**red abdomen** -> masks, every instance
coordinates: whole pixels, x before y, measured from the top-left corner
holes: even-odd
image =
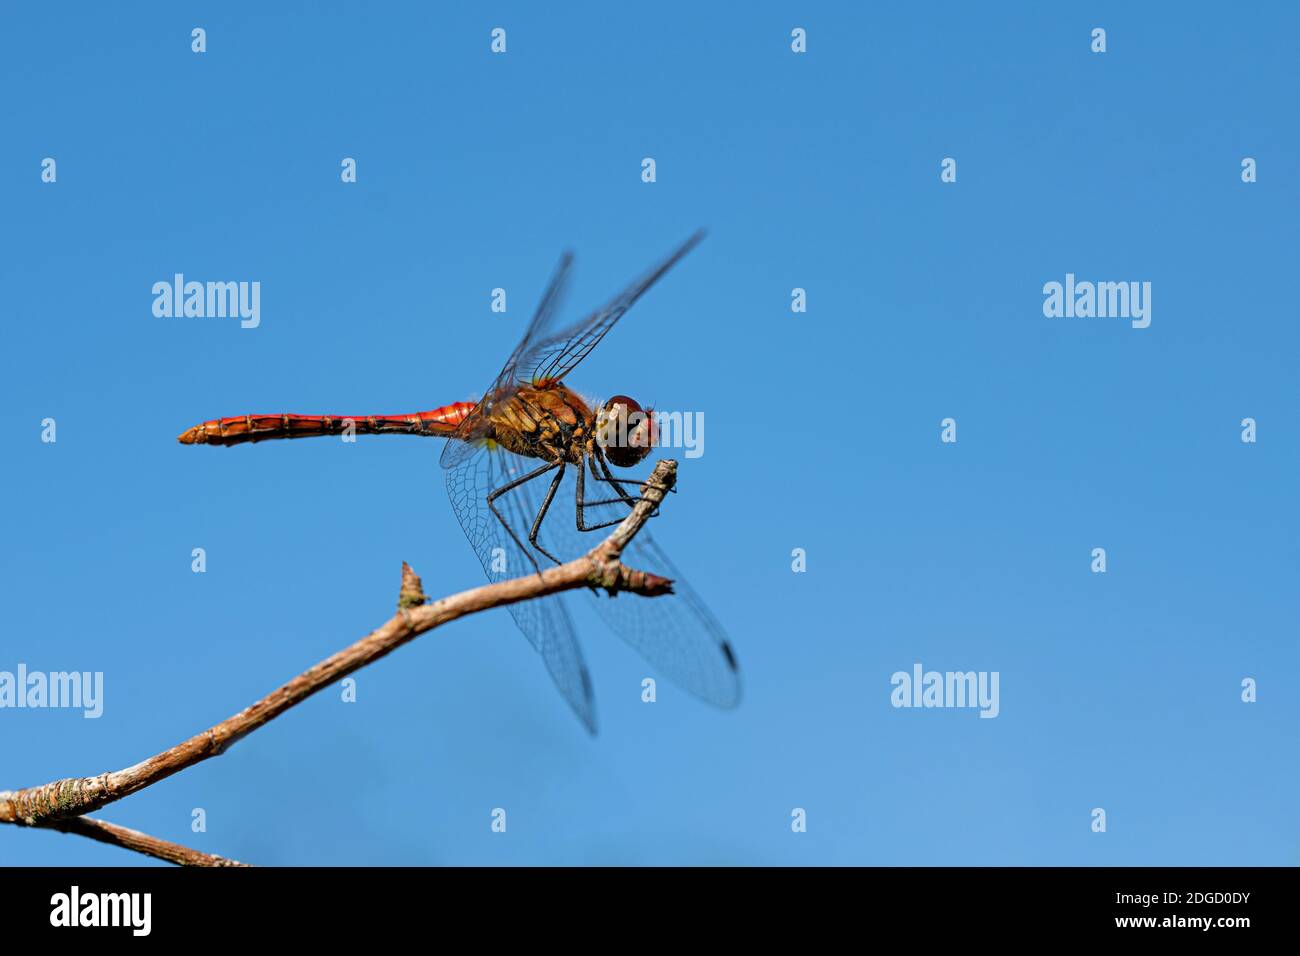
[[[230,445],[265,440],[310,437],[343,433],[350,430],[358,434],[408,434],[432,437],[449,437],[474,408],[474,402],[457,402],[428,411],[403,415],[359,416],[298,415],[294,414],[248,415],[209,420],[186,430],[177,439],[184,444]]]

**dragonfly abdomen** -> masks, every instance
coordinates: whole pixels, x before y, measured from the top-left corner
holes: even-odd
[[[177,438],[182,444],[230,445],[276,439],[288,439],[340,434],[347,432],[359,434],[408,434],[432,437],[449,437],[474,407],[473,403],[459,402],[429,411],[403,415],[359,416],[304,415],[288,414],[234,416],[206,421],[187,430]]]

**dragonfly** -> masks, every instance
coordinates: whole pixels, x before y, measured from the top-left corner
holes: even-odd
[[[498,581],[584,554],[595,543],[589,533],[620,522],[643,495],[647,481],[614,473],[642,465],[659,438],[653,411],[624,394],[594,401],[569,388],[564,382],[638,300],[704,238],[701,230],[600,308],[566,328],[556,320],[572,272],[573,254],[564,253],[523,335],[495,380],[476,402],[463,401],[404,415],[354,415],[251,414],[205,421],[178,435],[180,443],[228,446],[270,440],[344,434],[401,434],[448,439],[440,459],[453,511],[490,581]],[[739,668],[731,643],[720,623],[644,526],[623,552],[630,565],[672,579],[672,593],[655,598],[602,596],[591,590],[594,607],[607,624],[661,674],[697,698],[728,710],[740,700]],[[590,734],[597,730],[593,687],[568,608],[559,594],[507,606],[516,624],[541,657],[557,688]],[[572,500],[572,513],[555,504]]]

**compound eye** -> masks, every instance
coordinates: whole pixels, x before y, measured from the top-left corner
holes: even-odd
[[[628,396],[622,395],[614,395],[605,404],[607,411],[610,415],[616,415],[620,414],[629,415],[636,412],[643,412],[642,406],[635,400]]]
[[[619,468],[633,467],[646,458],[655,442],[655,430],[652,415],[633,399],[624,395],[615,395],[605,402],[601,434],[603,450],[610,463]]]

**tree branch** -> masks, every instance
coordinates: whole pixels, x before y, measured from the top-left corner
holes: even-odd
[[[197,852],[100,821],[82,820],[78,826],[65,823],[160,781],[188,767],[224,752],[231,745],[317,692],[386,655],[425,632],[472,613],[578,588],[603,588],[612,594],[623,591],[650,597],[671,593],[671,580],[621,564],[621,554],[676,482],[676,461],[662,460],[657,464],[634,508],[606,539],[582,557],[540,573],[475,588],[425,605],[420,581],[405,563],[397,614],[367,636],[316,665],[232,717],[156,755],[127,768],[90,777],[67,778],[15,791],[0,791],[0,823],[52,827],[81,834],[143,851],[144,840],[156,849],[165,844],[185,855]],[[104,839],[111,830],[117,839]]]
[[[97,841],[129,849],[179,865],[219,867],[245,867],[249,865],[227,858],[202,852],[131,829],[88,817],[76,817],[49,823],[47,828],[66,833],[78,834]]]

